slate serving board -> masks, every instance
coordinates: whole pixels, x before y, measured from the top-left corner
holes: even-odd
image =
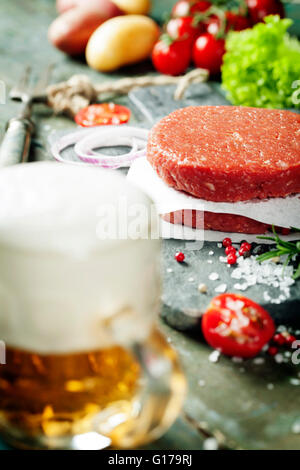
[[[183,99],[178,101],[174,100],[174,94],[176,87],[172,85],[166,86],[156,86],[134,89],[129,94],[129,98],[141,113],[151,126],[161,118],[167,115],[171,112],[182,107],[200,105],[228,105],[230,104],[221,93],[217,84],[213,85],[212,83],[204,83],[200,84],[191,84],[186,91]]]
[[[199,318],[206,308],[212,298],[216,295],[215,288],[220,282],[227,284],[227,292],[234,292],[246,295],[260,304],[269,311],[277,324],[286,324],[296,328],[300,327],[300,281],[292,285],[290,298],[280,304],[272,304],[264,298],[264,291],[268,290],[271,298],[277,298],[277,292],[276,288],[263,285],[253,285],[243,292],[234,288],[236,280],[231,278],[232,269],[227,269],[227,265],[219,261],[219,257],[224,255],[224,249],[218,248],[217,243],[206,242],[201,250],[193,251],[185,251],[185,242],[170,240],[164,243],[164,278],[165,284],[163,300],[165,304],[161,315],[169,325],[182,331],[194,329],[199,322]],[[194,105],[225,105],[229,104],[223,95],[219,85],[211,83],[190,85],[183,100],[175,101],[173,97],[175,86],[147,87],[133,90],[129,95],[130,99],[149,124],[152,125],[164,116],[179,108]],[[181,265],[174,261],[174,253],[178,250],[185,252],[187,263]],[[208,289],[206,294],[200,294],[197,289],[198,283],[205,283]],[[218,282],[210,280],[208,275],[213,272],[220,274]],[[210,251],[214,252],[214,256],[208,256]]]

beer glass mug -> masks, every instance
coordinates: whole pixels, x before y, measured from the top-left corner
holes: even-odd
[[[0,339],[5,346],[5,363],[0,364],[0,434],[9,442],[19,447],[32,448],[75,449],[128,448],[138,446],[161,435],[177,417],[184,396],[185,384],[175,353],[155,327],[155,322],[159,309],[160,287],[159,261],[160,247],[158,237],[151,237],[151,202],[143,193],[128,184],[123,176],[116,172],[91,167],[85,168],[45,162],[19,165],[1,170],[0,177]]]

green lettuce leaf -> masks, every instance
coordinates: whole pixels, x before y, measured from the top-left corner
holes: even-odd
[[[227,93],[227,97],[234,105],[274,108],[300,108],[300,94],[297,90],[300,86],[300,42],[296,39],[290,37],[286,31],[293,22],[289,19],[281,19],[277,16],[269,16],[265,18],[265,23],[258,23],[253,28],[238,32],[233,32],[228,35],[226,42],[226,53],[224,57],[222,69],[222,80],[223,88]]]

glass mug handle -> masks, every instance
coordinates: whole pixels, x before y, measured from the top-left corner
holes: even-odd
[[[119,403],[112,406],[102,412],[95,418],[93,428],[103,439],[103,447],[122,448],[136,448],[160,437],[172,424],[179,414],[186,393],[186,383],[178,362],[177,355],[164,338],[158,331],[154,330],[145,343],[136,343],[131,347],[131,351],[141,370],[140,391],[134,399],[132,403],[124,402],[123,406]],[[81,445],[75,444],[81,442],[79,436],[74,436],[72,448],[81,449]]]
[[[139,408],[136,415],[132,420],[132,423],[127,423],[128,431],[121,440],[122,448],[130,447],[133,441],[136,447],[159,438],[172,424],[178,416],[184,399],[186,387],[185,380],[179,366],[176,353],[170,347],[160,333],[154,332],[150,342],[145,344],[136,344],[133,348],[133,352],[141,367],[145,383],[139,401]]]

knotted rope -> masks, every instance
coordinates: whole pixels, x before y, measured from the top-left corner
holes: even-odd
[[[56,114],[63,113],[73,117],[81,109],[96,101],[101,95],[109,93],[126,94],[134,88],[161,85],[168,85],[170,84],[177,85],[174,95],[174,100],[179,100],[183,98],[185,92],[190,84],[205,82],[208,78],[208,70],[197,68],[182,76],[176,77],[166,75],[152,76],[132,77],[124,78],[119,80],[106,82],[93,85],[87,76],[83,75],[74,75],[67,81],[52,85],[47,88],[48,103],[53,109]]]

